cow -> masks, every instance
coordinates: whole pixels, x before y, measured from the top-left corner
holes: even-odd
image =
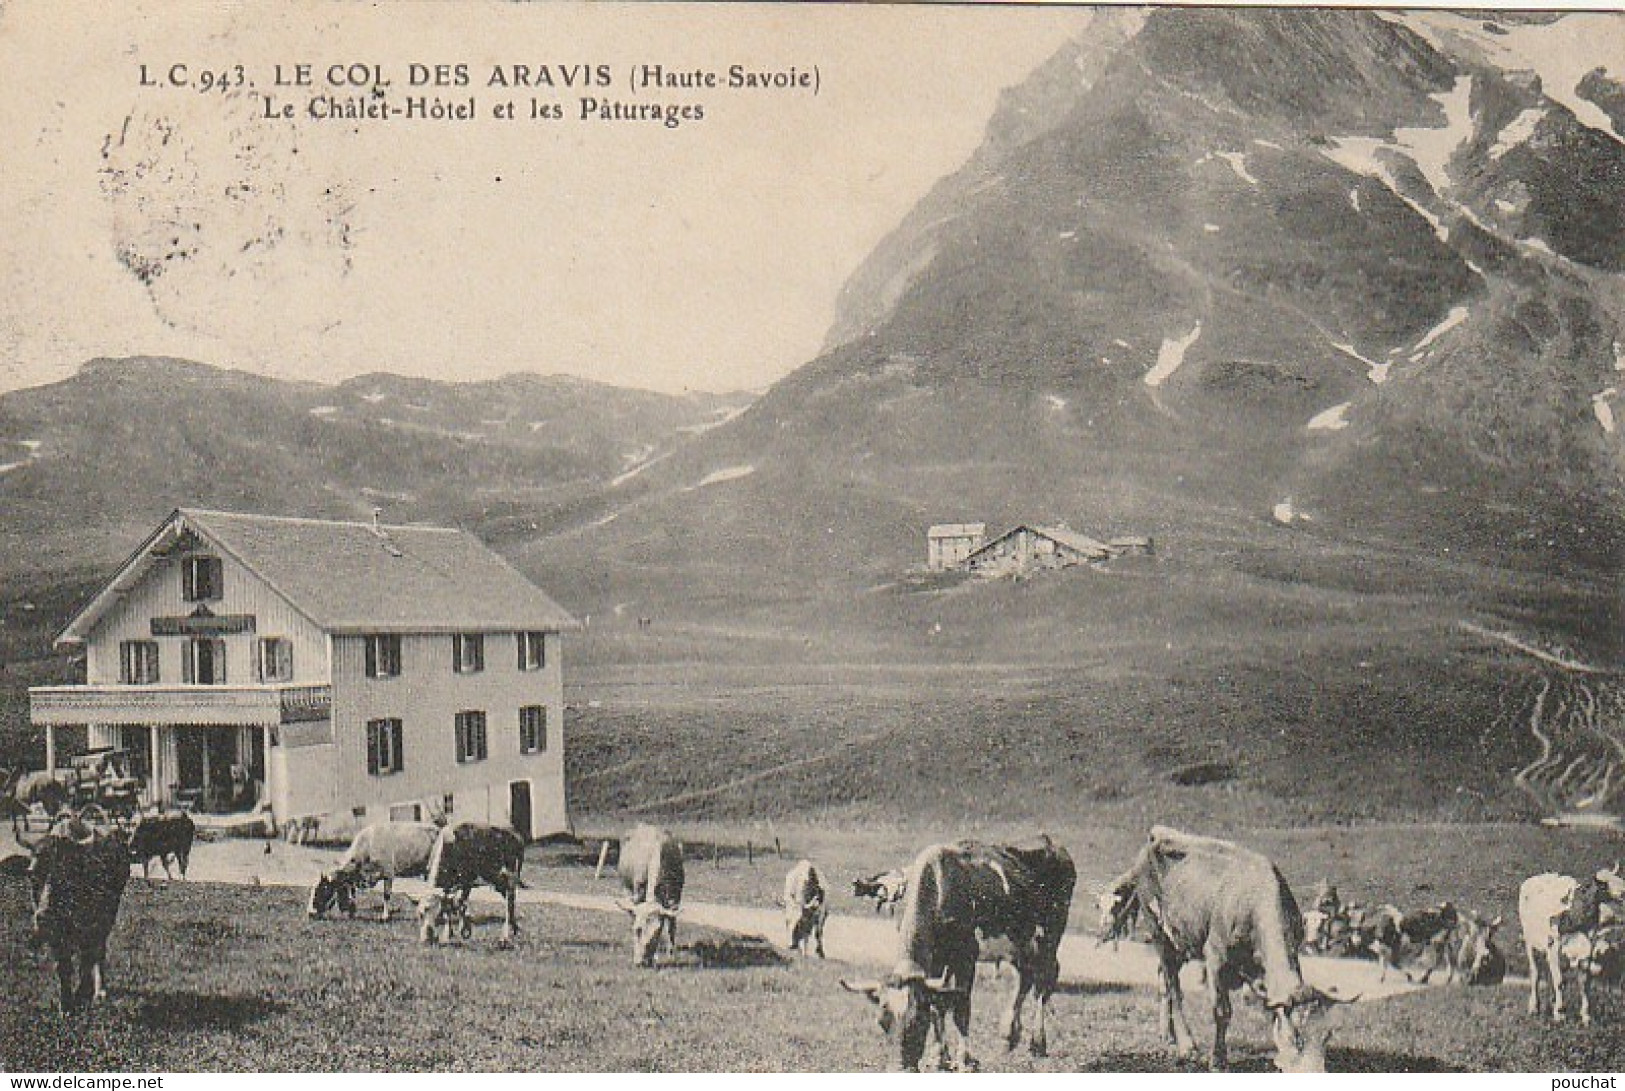
[[[149,877],[150,860],[157,858],[163,866],[167,878],[172,878],[169,861],[174,860],[183,879],[186,875],[196,830],[195,823],[188,814],[170,814],[142,815],[129,833],[129,852],[131,861],[141,863],[143,880]]]
[[[1216,1032],[1210,1059],[1212,1069],[1221,1070],[1227,1066],[1226,1036],[1232,1014],[1231,991],[1245,984],[1260,996],[1270,1017],[1276,1067],[1285,1072],[1324,1072],[1326,1044],[1331,1032],[1329,1012],[1339,1000],[1304,983],[1297,954],[1304,939],[1303,919],[1286,881],[1267,857],[1227,841],[1188,834],[1155,825],[1132,866],[1107,890],[1101,924],[1102,939],[1113,939],[1127,932],[1141,914],[1149,919],[1159,963],[1160,1022],[1164,1033],[1182,1056],[1196,1052],[1185,1016],[1179,973],[1185,961],[1201,958],[1206,963]]]
[[[1470,911],[1461,914],[1460,933],[1454,961],[1459,980],[1471,986],[1499,985],[1504,981],[1507,969],[1506,957],[1494,940],[1494,934],[1504,921],[1500,916],[1487,920]]]
[[[897,1038],[901,1068],[917,1070],[931,1031],[937,1035],[940,1066],[964,1071],[977,1067],[968,1045],[976,962],[997,957],[1012,962],[1019,980],[1001,1022],[1006,1048],[1014,1048],[1022,1038],[1022,1004],[1031,992],[1038,1007],[1029,1047],[1036,1057],[1047,1054],[1047,1007],[1059,977],[1058,949],[1065,929],[1077,875],[1069,854],[1044,835],[1036,841],[1025,845],[998,846],[972,841],[926,847],[911,864],[899,919],[899,953],[890,974],[881,981],[839,984],[877,1004],[880,1029]],[[957,1032],[954,1052],[950,1054],[944,1031],[944,1013],[951,1015]]]
[[[322,874],[313,886],[307,908],[310,919],[319,919],[331,910],[338,910],[353,918],[356,914],[357,898],[361,891],[382,883],[382,921],[391,920],[391,899],[394,879],[427,876],[430,857],[441,830],[433,824],[403,821],[387,821],[372,824],[362,829],[334,868]]]
[[[654,966],[656,952],[663,945],[669,953],[677,948],[677,924],[685,878],[682,845],[668,831],[641,823],[623,838],[618,863],[618,873],[629,898],[618,899],[616,905],[631,916],[632,928],[632,959],[634,967]]]
[[[61,823],[33,845],[29,873],[33,910],[33,941],[44,943],[50,950],[58,975],[61,1010],[68,1015],[93,1001],[105,1000],[107,945],[130,874],[127,844],[119,835],[101,834],[75,820]]]
[[[1380,960],[1379,980],[1385,979],[1388,970],[1398,970],[1408,983],[1418,982],[1409,969],[1402,967],[1400,963],[1427,962],[1418,983],[1426,984],[1435,970],[1443,966],[1447,969],[1447,981],[1454,980],[1456,973],[1456,949],[1458,944],[1459,914],[1451,902],[1446,901],[1434,906],[1403,913],[1391,906],[1381,907],[1372,923],[1374,930],[1371,945]]]
[[[1616,987],[1625,982],[1625,924],[1609,920],[1612,915],[1606,908],[1602,915],[1603,922],[1595,933],[1574,933],[1564,937],[1560,953],[1565,962],[1586,974],[1592,982]]]
[[[814,946],[818,957],[825,958],[823,935],[828,915],[828,890],[820,872],[811,860],[801,859],[787,874],[781,900],[790,948],[799,951],[806,957],[809,940]]]
[[[1604,924],[1605,910],[1617,914],[1625,897],[1625,881],[1617,863],[1614,868],[1601,870],[1583,880],[1555,873],[1543,873],[1526,879],[1520,886],[1518,906],[1530,978],[1529,1015],[1541,1014],[1540,984],[1543,974],[1549,977],[1552,990],[1552,1017],[1555,1022],[1563,1021],[1565,1010],[1563,990],[1563,947],[1569,936],[1584,936],[1587,948],[1582,957],[1589,962],[1593,956],[1590,950],[1592,938]],[[1582,1026],[1590,1023],[1589,971],[1579,965],[1579,1016]]]
[[[426,867],[426,876],[431,889],[419,904],[420,941],[426,944],[450,941],[452,920],[460,922],[461,934],[465,939],[471,932],[466,905],[472,888],[482,883],[490,885],[505,898],[506,913],[501,942],[510,944],[518,933],[516,903],[523,862],[524,840],[512,829],[465,821],[438,831]]]
[[[906,891],[907,879],[903,869],[892,869],[867,877],[855,879],[852,885],[853,895],[858,898],[869,898],[874,900],[876,914],[885,909],[893,916]]]

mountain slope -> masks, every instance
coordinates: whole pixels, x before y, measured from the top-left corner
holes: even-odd
[[[448,522],[473,526],[489,537],[535,530],[638,461],[674,448],[736,407],[733,399],[703,397],[677,398],[566,379],[519,375],[461,385],[372,374],[331,386],[279,381],[172,359],[91,360],[70,380],[0,396],[0,501],[7,513],[3,534],[12,566],[70,569],[119,557],[170,509],[179,505],[363,519],[378,505],[394,520]]]

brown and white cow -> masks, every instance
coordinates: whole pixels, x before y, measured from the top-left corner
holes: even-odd
[[[433,824],[402,821],[373,823],[359,831],[336,866],[319,877],[311,892],[306,913],[315,920],[331,910],[338,910],[354,918],[359,892],[382,883],[382,920],[390,921],[393,883],[395,879],[427,876],[431,855],[441,830]]]
[[[123,838],[113,834],[99,834],[75,820],[62,823],[33,845],[29,874],[33,904],[33,939],[48,946],[56,966],[62,1011],[70,1013],[92,1001],[106,998],[106,948],[130,874],[128,850]]]
[[[801,859],[787,874],[781,899],[790,949],[806,954],[810,942],[820,958],[825,957],[823,934],[828,915],[828,889],[817,867],[811,860]]]
[[[896,868],[853,880],[852,889],[854,897],[873,899],[876,914],[885,908],[890,916],[895,914],[897,906],[902,902],[907,886],[907,878],[903,869]]]
[[[1021,1006],[1031,992],[1038,1006],[1029,1048],[1037,1056],[1047,1053],[1046,1009],[1059,977],[1058,948],[1064,933],[1077,875],[1068,853],[1045,836],[1028,845],[998,846],[971,841],[926,847],[911,865],[899,919],[899,954],[891,972],[881,982],[841,983],[847,990],[861,993],[878,1006],[881,1030],[897,1037],[901,1068],[917,1071],[930,1031],[937,1033],[942,1066],[966,1071],[976,1066],[968,1046],[972,993],[978,960],[998,958],[1012,963],[1019,979],[1002,1022],[1007,1048],[1013,1048],[1022,1038]],[[951,1015],[956,1031],[956,1046],[950,1055],[944,1031],[944,1014]]]
[[[453,921],[458,921],[464,939],[471,933],[467,905],[471,889],[485,883],[504,896],[506,912],[501,941],[510,944],[518,932],[516,901],[523,862],[524,840],[511,829],[466,821],[438,831],[425,872],[431,890],[419,904],[420,939],[423,943],[450,942]]]
[[[1212,996],[1215,1037],[1210,1059],[1215,1071],[1227,1065],[1226,1036],[1233,1011],[1230,992],[1246,984],[1260,995],[1270,1016],[1276,1066],[1283,1071],[1325,1071],[1325,1048],[1331,1029],[1327,1016],[1336,999],[1304,983],[1297,955],[1305,936],[1302,916],[1285,880],[1267,857],[1229,842],[1185,833],[1156,825],[1130,869],[1114,882],[1102,899],[1102,939],[1113,939],[1127,932],[1139,916],[1147,917],[1159,961],[1160,1022],[1164,1033],[1182,1056],[1195,1053],[1195,1044],[1185,1018],[1179,972],[1185,961],[1204,960]]]
[[[1549,978],[1552,994],[1552,1018],[1561,1023],[1565,1013],[1563,981],[1565,964],[1574,964],[1578,970],[1579,1016],[1582,1026],[1591,1023],[1589,988],[1591,973],[1587,964],[1594,957],[1594,937],[1608,922],[1605,918],[1618,915],[1625,898],[1625,881],[1617,864],[1614,868],[1601,870],[1583,880],[1551,872],[1530,877],[1519,886],[1519,914],[1530,975],[1529,1015],[1541,1014],[1540,985],[1543,975]],[[1569,948],[1570,956],[1565,958],[1565,946]]]
[[[632,959],[635,966],[646,967],[654,964],[657,952],[663,945],[668,952],[675,952],[677,944],[677,923],[685,879],[682,845],[669,831],[641,823],[623,837],[617,871],[629,899],[619,899],[616,904],[631,916],[633,948]]]

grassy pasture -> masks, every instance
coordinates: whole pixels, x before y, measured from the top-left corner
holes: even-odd
[[[470,942],[439,950],[419,946],[409,922],[306,922],[298,891],[132,881],[113,942],[110,1003],[73,1022],[54,1013],[55,977],[24,946],[27,894],[22,882],[0,881],[0,986],[10,1001],[0,1013],[0,1064],[10,1071],[204,1070],[215,1071],[337,1070],[854,1071],[884,1068],[890,1058],[863,1002],[838,990],[841,963],[791,963],[757,939],[689,927],[673,964],[654,972],[632,968],[621,915],[527,906],[516,950],[497,948],[495,916],[482,917]],[[1625,1064],[1624,1008],[1617,993],[1602,996],[1595,1027],[1548,1029],[1525,1017],[1521,990],[1447,988],[1343,1010],[1330,1061],[1335,1071],[1618,1070]],[[973,1045],[988,1069],[1011,1071],[1178,1071],[1154,1030],[1155,997],[1147,990],[1067,982],[1054,1000],[1050,1058],[1004,1053],[996,1043],[996,1015],[1011,980],[984,978],[978,986]],[[1269,1066],[1264,1016],[1242,1003],[1232,1032],[1235,1067],[1261,1071]],[[1189,1005],[1199,1039],[1211,1031],[1199,992]]]

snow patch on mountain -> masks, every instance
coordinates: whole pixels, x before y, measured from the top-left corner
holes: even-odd
[[[1610,387],[1592,396],[1592,402],[1594,414],[1605,433],[1612,434],[1616,431],[1615,417],[1610,402],[1619,394],[1618,387]]]
[[[1514,148],[1528,141],[1532,136],[1539,123],[1546,115],[1547,111],[1542,108],[1536,107],[1526,109],[1522,112],[1499,133],[1496,143],[1490,148],[1488,153],[1491,159],[1498,159]]]
[[[1313,430],[1337,431],[1348,427],[1350,422],[1346,418],[1346,414],[1352,403],[1345,402],[1334,406],[1315,415],[1308,423],[1307,428]]]
[[[1214,152],[1214,156],[1226,162],[1237,176],[1243,181],[1256,186],[1259,180],[1247,170],[1245,153],[1237,152]]]
[[[729,467],[715,471],[707,475],[695,484],[684,489],[685,493],[716,484],[736,480],[751,475],[756,471],[754,465],[742,465]]]
[[[678,427],[677,431],[688,433],[692,435],[701,435],[733,420],[750,408],[748,404],[735,407],[717,410],[716,420]]]
[[[1157,362],[1144,375],[1143,380],[1146,385],[1153,388],[1158,387],[1180,367],[1188,350],[1200,336],[1202,326],[1199,320],[1190,333],[1179,339],[1165,339],[1159,350]]]
[[[1394,145],[1409,154],[1436,194],[1443,195],[1450,187],[1447,164],[1456,151],[1472,138],[1474,127],[1470,107],[1472,76],[1463,76],[1456,79],[1450,91],[1429,96],[1444,110],[1446,122],[1443,127],[1400,128],[1395,131]]]
[[[672,452],[668,451],[658,456],[639,463],[610,480],[610,487],[617,487],[634,478],[650,467],[670,457]]]
[[[1469,309],[1464,306],[1452,307],[1443,320],[1427,332],[1414,348],[1418,354],[1440,337],[1466,320],[1469,314]]]
[[[1367,377],[1373,383],[1381,385],[1388,377],[1391,364],[1374,361],[1360,354],[1351,344],[1335,342],[1331,342],[1332,346],[1341,352],[1367,365],[1368,369]]]

